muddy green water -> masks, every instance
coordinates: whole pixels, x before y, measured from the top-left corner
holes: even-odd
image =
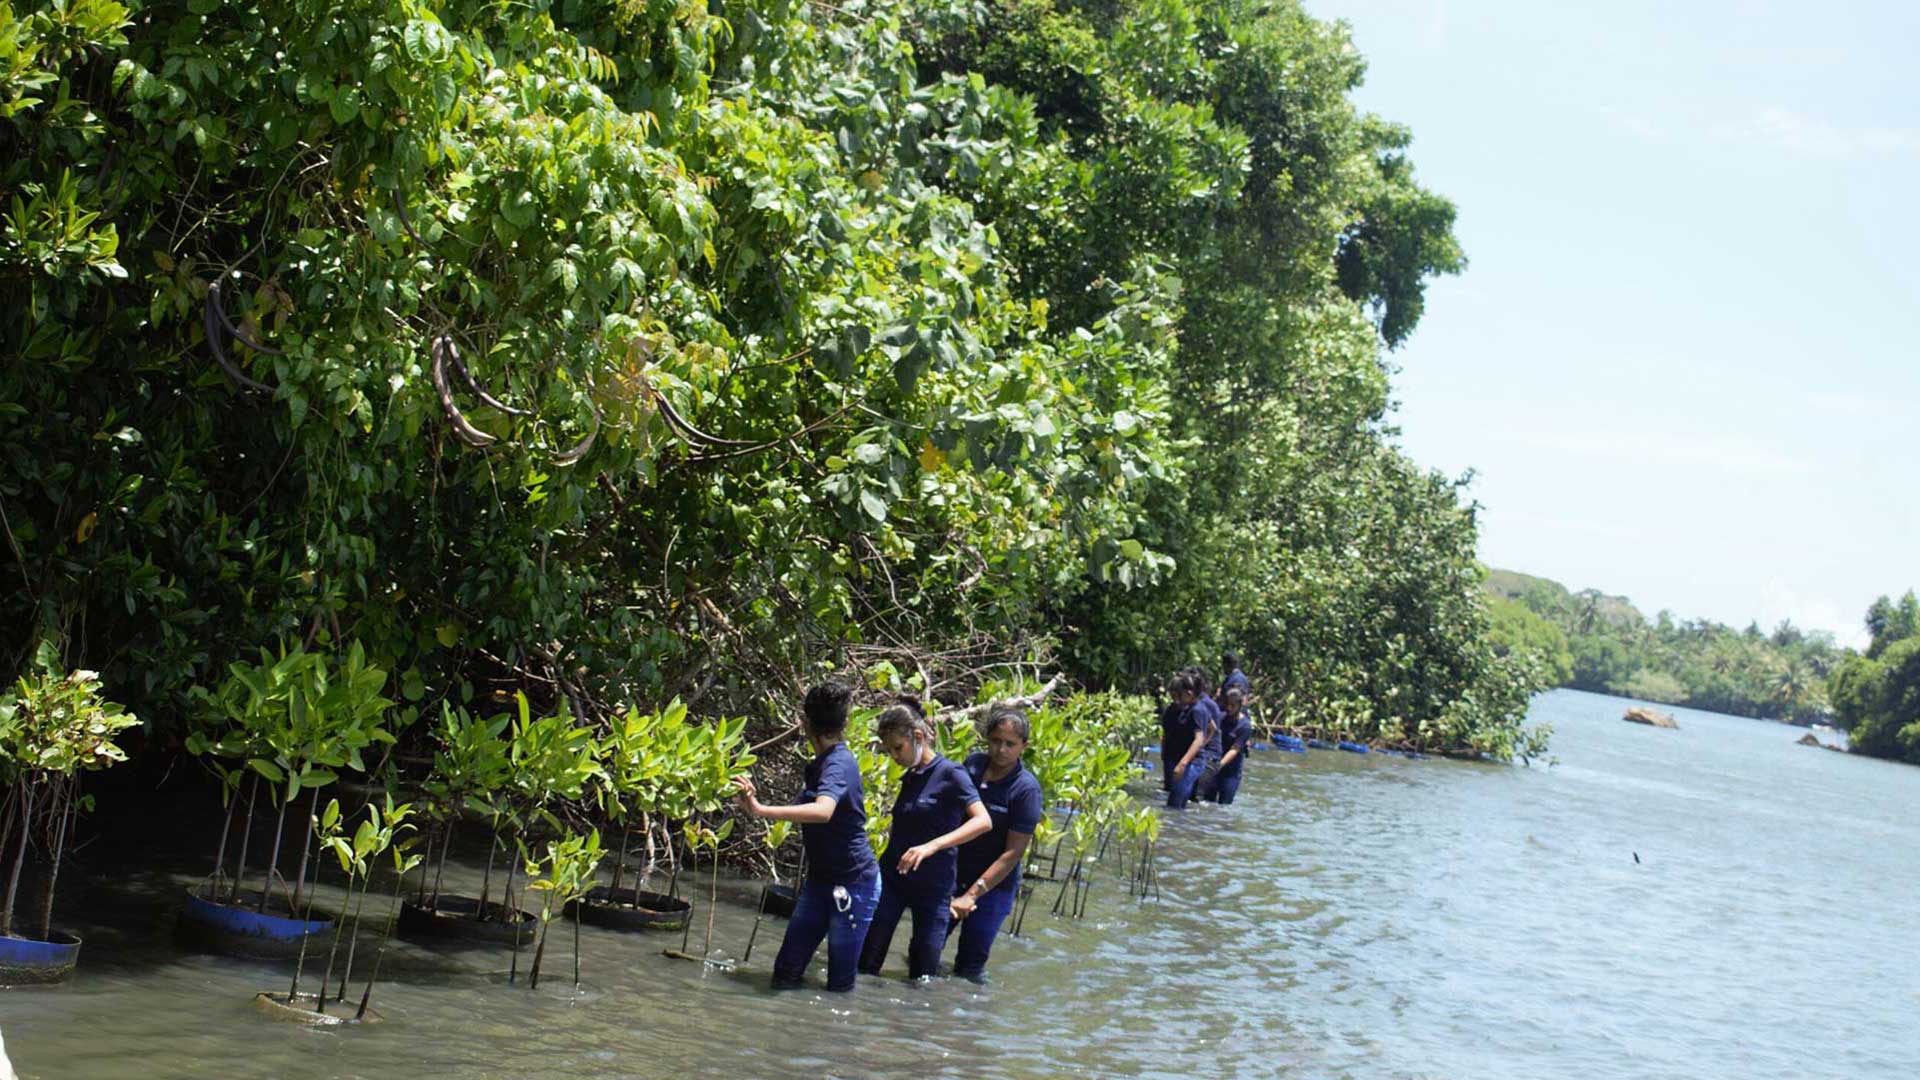
[[[568,984],[570,925],[557,925],[547,983],[537,993],[505,985],[505,953],[401,951],[376,998],[389,1022],[357,1031],[310,1031],[262,1021],[248,1007],[254,990],[284,986],[285,966],[194,954],[172,946],[173,890],[189,881],[154,870],[86,888],[76,923],[89,937],[77,978],[59,989],[0,992],[0,1032],[24,1077],[1126,1076],[1469,1077],[1911,1077],[1920,1073],[1920,908],[1920,770],[1794,746],[1799,729],[1678,709],[1678,732],[1620,723],[1621,700],[1559,691],[1536,700],[1535,718],[1555,724],[1557,767],[1508,768],[1323,753],[1259,756],[1235,808],[1194,810],[1169,822],[1162,843],[1163,899],[1141,904],[1103,875],[1080,922],[1052,918],[1036,903],[1022,939],[1001,939],[989,988],[954,982],[913,989],[893,975],[865,981],[852,995],[768,992],[763,973],[784,923],[763,926],[752,972],[726,974],[661,956],[680,936],[583,931],[584,987]],[[738,954],[752,925],[750,885],[723,880],[715,943]]]

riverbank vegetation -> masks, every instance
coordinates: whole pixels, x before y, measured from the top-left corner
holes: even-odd
[[[1785,621],[1768,633],[1755,624],[1741,630],[1707,620],[1677,620],[1665,610],[1649,620],[1629,600],[1590,589],[1575,592],[1547,579],[1496,569],[1486,575],[1497,647],[1540,657],[1551,684],[1743,716],[1806,724],[1832,716],[1826,680],[1850,654],[1825,633],[1804,631]]]
[[[1920,764],[1920,600],[1911,589],[1897,600],[1882,595],[1868,610],[1865,622],[1872,637],[1864,655],[1851,655],[1833,672],[1827,688],[1840,724],[1849,730],[1850,747],[1854,752]]]
[[[1150,690],[1166,668],[1235,646],[1264,688],[1270,721],[1507,758],[1541,746],[1520,724],[1537,671],[1492,647],[1474,561],[1475,512],[1455,481],[1418,468],[1393,446],[1387,352],[1418,324],[1426,279],[1462,268],[1450,203],[1416,183],[1405,131],[1352,106],[1363,65],[1344,31],[1283,0],[939,3],[562,3],[25,1],[0,21],[0,184],[13,198],[0,232],[0,512],[0,660],[17,669],[42,641],[140,715],[146,753],[185,749],[206,694],[260,651],[364,654],[398,708],[431,717],[505,715],[519,693],[542,715],[608,732],[627,709],[681,699],[696,717],[746,717],[750,743],[780,734],[821,668],[898,671],[933,701],[963,705],[992,679],[1049,664],[1092,689]],[[292,745],[229,762],[267,787],[276,818],[334,772],[333,758]],[[400,734],[409,753],[432,754],[430,724]],[[451,828],[447,791],[435,796],[434,833]]]

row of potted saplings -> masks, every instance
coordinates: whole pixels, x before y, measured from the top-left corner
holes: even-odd
[[[390,935],[511,946],[510,979],[518,979],[523,944],[533,947],[527,978],[536,987],[552,920],[566,910],[589,923],[624,929],[689,927],[690,905],[677,897],[677,876],[665,896],[624,882],[636,824],[652,871],[656,827],[671,847],[675,822],[689,855],[714,853],[706,947],[710,954],[719,847],[731,835],[731,821],[711,829],[695,819],[719,809],[734,777],[754,763],[739,720],[693,724],[679,701],[656,713],[630,709],[596,734],[566,710],[535,718],[522,696],[513,715],[484,719],[444,704],[433,730],[433,766],[410,803],[397,803],[396,735],[417,717],[381,695],[388,677],[354,644],[341,664],[295,646],[234,666],[218,690],[203,693],[188,747],[219,776],[225,814],[211,873],[187,894],[180,929],[206,946],[233,952],[294,957],[288,989],[258,994],[262,1010],[311,1022],[364,1020]],[[97,675],[58,672],[51,650],[41,647],[33,674],[0,699],[0,777],[8,785],[3,830],[10,854],[0,948],[0,984],[58,981],[72,971],[80,941],[52,929],[53,892],[79,794],[79,774],[124,760],[112,737],[138,721],[101,695]],[[1130,766],[1117,727],[1141,710],[1125,699],[1088,694],[1038,716],[1030,762],[1054,799],[1072,808],[1052,842],[1055,865],[1064,839],[1073,841],[1073,858],[1054,909],[1081,912],[1095,844],[1102,855],[1116,833],[1142,845],[1130,879],[1143,896],[1148,886],[1157,816],[1124,810]],[[446,864],[461,827],[484,826],[489,851],[478,897],[442,893]],[[357,999],[349,993],[375,867],[385,860],[394,871],[376,948]],[[28,847],[47,863],[36,933],[17,933],[13,910]],[[324,862],[337,862],[347,885],[344,911],[316,912],[312,883]],[[322,793],[348,771],[363,775],[381,795],[366,799],[357,818]],[[879,754],[862,755],[877,806],[887,806],[899,769]],[[600,825],[620,837],[610,885],[595,881],[603,859]],[[318,984],[301,991],[312,942],[327,941]],[[942,733],[951,753],[963,754],[973,729],[958,723]],[[293,837],[300,847],[292,882],[281,875],[282,847]],[[272,821],[264,860],[255,866],[255,821]],[[541,894],[538,912],[522,910],[523,889]],[[765,838],[776,850],[787,837],[778,827]],[[782,898],[762,895],[762,911]],[[869,821],[885,835],[883,814]]]
[[[210,874],[187,893],[179,929],[204,946],[237,953],[294,957],[295,970],[286,991],[259,994],[261,1007],[324,1022],[364,1018],[389,935],[512,945],[511,977],[518,979],[522,945],[533,947],[527,980],[537,986],[550,921],[571,907],[586,921],[616,926],[683,927],[691,905],[622,881],[636,825],[647,848],[676,821],[689,853],[718,849],[732,830],[695,824],[694,816],[719,809],[734,777],[751,765],[740,720],[693,724],[679,701],[651,714],[631,708],[599,733],[579,725],[567,709],[536,718],[520,696],[514,714],[484,720],[444,704],[433,731],[433,767],[409,804],[395,801],[402,786],[391,748],[417,715],[381,695],[388,677],[355,643],[341,663],[295,646],[233,666],[218,689],[203,693],[187,747],[218,775],[225,812]],[[31,673],[0,697],[0,779],[7,793],[0,816],[5,888],[0,937],[0,985],[55,982],[72,973],[81,941],[52,927],[53,899],[84,773],[126,760],[113,737],[139,721],[103,696],[95,672],[60,673],[53,649],[41,646]],[[443,873],[459,829],[471,822],[486,829],[489,853],[479,897],[442,894]],[[44,865],[37,921],[23,928],[15,910],[29,847]],[[313,883],[325,862],[337,863],[346,880],[345,910],[315,911]],[[325,792],[348,772],[361,775],[377,793],[355,814]],[[395,888],[372,927],[365,914],[375,867],[390,860]],[[381,932],[357,1002],[348,991],[363,926]],[[611,885],[596,884],[595,873],[605,857],[599,824],[621,837]],[[317,986],[300,989],[309,956],[324,939],[326,962]],[[300,845],[291,882],[279,871],[287,844]],[[541,894],[537,914],[521,910],[527,888]],[[271,821],[260,850],[254,825]]]

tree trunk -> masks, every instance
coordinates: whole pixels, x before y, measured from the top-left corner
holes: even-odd
[[[275,831],[270,856],[263,874],[263,885],[256,911],[263,914],[270,892],[272,878],[277,871],[277,864],[282,842],[285,813],[289,800],[281,799],[276,815]]]
[[[529,988],[537,991],[538,978],[543,957],[547,934],[550,923],[543,919],[539,938],[531,966]]]
[[[370,999],[371,992],[380,972],[385,950],[392,937],[400,899],[404,877],[397,879],[395,891],[390,906],[389,917],[382,940],[376,952],[375,962],[355,1015],[356,1020],[364,1018]],[[425,876],[423,864],[423,881]]]
[[[318,788],[310,795],[309,806],[309,820],[306,825],[291,904],[290,914],[300,911],[314,830],[314,811],[317,804]]]
[[[313,903],[313,894],[310,890],[306,895],[307,904],[304,913],[299,916],[303,923],[301,934],[300,948],[293,978],[288,997],[287,1003],[291,1008],[297,1001],[297,991],[303,968],[309,938],[308,925],[311,921],[311,914]],[[301,880],[296,886],[304,884],[306,863],[303,859]],[[314,862],[315,870],[315,884],[317,888],[318,865],[319,859]]]
[[[19,782],[21,791],[20,836],[19,847],[15,855],[3,903],[0,903],[0,936],[11,936],[14,907],[32,823],[33,796],[31,785],[23,777]]]
[[[364,908],[365,899],[371,883],[371,870],[363,881],[359,898],[355,906],[353,917],[354,923],[354,932],[349,941],[349,951],[339,984],[338,994],[336,1000],[343,1001],[351,975],[357,948],[358,933]]]
[[[447,858],[451,850],[455,824],[455,820],[450,816],[441,839],[441,858],[436,871],[433,887],[433,907],[437,912],[437,901],[440,894],[442,878]],[[422,873],[424,887],[425,871],[423,866]],[[477,917],[485,913],[482,911],[477,911]]]
[[[260,780],[255,774],[250,790],[247,812],[242,824],[243,836],[234,878],[228,899],[230,903],[236,901],[243,877],[248,849],[250,845],[251,823]]]
[[[237,808],[238,794],[236,788],[231,797],[224,800],[226,804],[225,820],[220,840],[217,846],[215,867],[210,878],[213,884],[212,894],[206,898],[217,902],[219,893],[219,878],[224,871],[224,863],[225,853],[232,828],[234,813]]]
[[[51,924],[56,885],[61,866],[64,849],[76,800],[78,780],[74,778],[65,781],[64,791],[55,790],[61,800],[58,804],[59,821],[52,846],[51,864],[43,893],[40,916],[40,941],[50,941]]]

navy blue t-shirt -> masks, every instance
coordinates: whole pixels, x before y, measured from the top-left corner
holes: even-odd
[[[1178,748],[1171,759],[1177,764],[1195,739],[1202,741],[1202,750],[1196,755],[1193,767],[1201,766],[1208,755],[1208,745],[1217,739],[1218,724],[1210,724],[1210,716],[1201,701],[1189,706],[1178,706],[1180,710],[1173,735],[1169,742]],[[1209,738],[1210,726],[1214,735]],[[1216,749],[1213,753],[1217,759],[1218,753]]]
[[[991,760],[987,753],[975,753],[967,758],[964,766],[993,822],[993,831],[960,847],[956,877],[956,891],[977,881],[1006,850],[1009,832],[1033,835],[1043,813],[1043,795],[1037,779],[1018,762],[1010,773],[996,782],[984,779]],[[995,889],[1017,888],[1022,868],[1017,864]]]
[[[844,743],[837,743],[811,761],[805,769],[805,782],[800,801],[809,804],[822,794],[837,800],[831,819],[823,824],[803,824],[801,828],[809,880],[841,886],[859,881],[875,868],[876,861],[867,838],[862,780],[857,759]]]
[[[1244,672],[1237,668],[1224,678],[1222,686],[1223,696],[1227,690],[1237,686],[1241,688],[1244,693],[1250,689],[1250,683]]]
[[[1196,709],[1205,712],[1211,724],[1211,731],[1207,738],[1207,743],[1201,755],[1217,761],[1223,752],[1221,736],[1223,727],[1222,723],[1223,711],[1216,701],[1209,695],[1202,694],[1195,705]]]
[[[1252,730],[1251,719],[1243,708],[1236,716],[1223,718],[1221,740],[1223,757],[1225,752],[1238,748],[1239,753],[1232,762],[1225,765],[1222,770],[1225,774],[1237,774],[1244,764],[1251,740]]]
[[[1183,707],[1177,703],[1170,703],[1162,709],[1160,716],[1161,733],[1160,754],[1163,759],[1177,761],[1184,748],[1176,749],[1176,740],[1181,729]]]
[[[913,872],[903,875],[897,871],[898,859],[910,848],[942,836],[964,824],[970,804],[982,801],[968,772],[937,753],[927,765],[907,770],[902,776],[900,793],[894,805],[889,839],[882,865],[884,890],[899,890],[905,895],[953,895],[957,862],[957,850],[948,848],[924,860]]]

